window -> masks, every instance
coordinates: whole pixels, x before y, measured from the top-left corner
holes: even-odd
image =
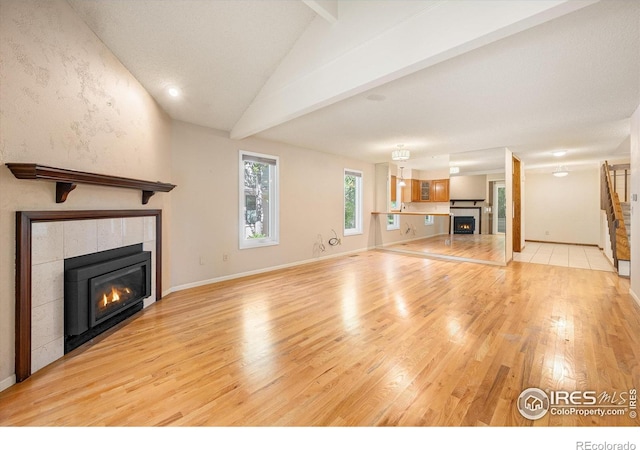
[[[388,214],[387,217],[387,230],[398,230],[400,229],[399,216],[398,214]]]
[[[240,228],[239,233],[239,245],[240,249],[279,244],[278,207],[278,157],[240,151],[239,165],[240,169],[240,183],[239,188],[240,192],[239,219]]]
[[[344,174],[344,235],[362,234],[363,230],[362,223],[362,172],[353,170],[345,169]]]
[[[426,215],[425,218],[425,226],[429,225],[433,225],[434,223],[434,216],[432,215]]]

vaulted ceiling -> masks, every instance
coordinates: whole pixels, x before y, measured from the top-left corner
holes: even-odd
[[[634,0],[482,1],[224,0],[68,0],[78,14],[174,119],[227,131],[236,139],[253,136],[378,163],[390,160],[390,153],[399,143],[411,150],[414,164],[427,164],[434,156],[507,147],[522,159],[527,167],[550,167],[558,163],[550,153],[561,148],[568,151],[563,163],[571,166],[628,155],[629,117],[640,102],[640,2]],[[178,88],[179,96],[169,96],[169,87]]]

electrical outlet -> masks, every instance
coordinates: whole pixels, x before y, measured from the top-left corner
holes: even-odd
[[[550,232],[549,231],[545,231],[545,235],[548,235],[546,236],[550,235]]]
[[[200,256],[199,259],[199,263],[200,265],[204,265],[206,264],[206,260],[204,256]]]
[[[222,259],[224,260],[222,261],[226,261],[225,262],[229,260],[229,256],[228,253],[223,253]]]

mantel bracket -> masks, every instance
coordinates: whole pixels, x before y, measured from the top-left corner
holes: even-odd
[[[56,203],[62,203],[66,200],[69,193],[75,189],[77,185],[73,183],[61,182],[56,182]]]
[[[143,190],[142,193],[142,204],[145,205],[147,204],[149,200],[155,193],[155,191]]]

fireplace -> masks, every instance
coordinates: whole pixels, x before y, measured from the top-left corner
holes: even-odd
[[[64,263],[64,354],[69,352],[100,334],[139,311],[143,308],[143,300],[151,295],[151,252],[142,250],[142,243],[129,246],[67,259]]]
[[[475,218],[472,216],[454,216],[454,234],[474,234],[475,230]]]

